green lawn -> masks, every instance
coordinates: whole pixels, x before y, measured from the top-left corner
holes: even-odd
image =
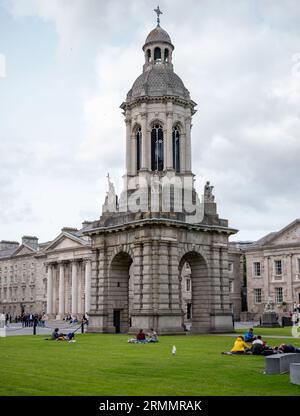
[[[278,336],[292,336],[292,327],[276,328],[260,328],[254,327],[254,334],[257,335],[264,335],[271,336],[269,335]],[[238,334],[242,335],[249,330],[246,328],[242,329],[237,329],[234,331]]]
[[[162,336],[158,344],[137,345],[127,343],[128,336],[118,335],[85,334],[77,336],[77,342],[73,344],[59,342],[45,341],[44,336],[21,336],[0,338],[0,395],[300,395],[300,386],[290,384],[288,374],[273,376],[263,374],[264,364],[264,357],[246,356],[226,356],[219,353],[231,348],[234,338],[222,336]],[[171,352],[174,343],[177,348],[177,353],[174,357]],[[278,344],[283,340],[271,339],[269,343]],[[300,338],[292,342],[300,348]]]

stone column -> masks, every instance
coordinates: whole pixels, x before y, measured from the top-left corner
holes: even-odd
[[[137,173],[137,163],[136,159],[137,149],[137,145],[136,136],[132,133],[130,137],[131,142],[130,143],[130,153],[131,157],[130,161],[130,167],[128,173],[128,174],[132,175],[136,175]]]
[[[107,305],[108,301],[108,277],[107,262],[108,256],[106,247],[105,247],[104,238],[97,248],[92,250],[92,259],[91,282],[91,294],[89,320],[88,332],[108,332],[108,309]],[[110,332],[114,332],[112,327]]]
[[[166,137],[164,142],[166,147],[166,153],[165,151],[166,156],[166,160],[164,162],[164,168],[171,169],[173,169],[173,140],[172,136],[173,124],[173,112],[168,110],[167,115],[167,132]]]
[[[185,172],[186,170],[186,135],[181,130],[180,135],[180,172]]]
[[[142,305],[142,312],[148,312],[153,310],[153,288],[152,275],[153,271],[152,252],[152,246],[151,241],[145,241],[143,248],[143,282]]]
[[[154,302],[154,312],[170,311],[170,303],[169,272],[168,267],[169,263],[168,259],[169,253],[168,241],[160,241],[159,244],[153,242],[154,259],[158,262],[157,266],[153,261],[155,268],[153,278],[153,289],[154,299],[158,301]],[[156,278],[158,280],[156,283]]]
[[[191,170],[191,117],[187,117],[185,122],[185,126],[186,136],[185,135],[186,143],[186,147],[185,145],[186,153],[186,160],[185,167],[186,171],[190,172]]]
[[[90,312],[90,308],[91,288],[91,260],[89,259],[87,259],[85,263],[85,308],[84,313],[88,313]]]
[[[217,243],[211,248],[210,271],[210,275],[207,276],[207,287],[211,286],[211,292],[207,291],[208,306],[210,303],[211,317],[210,330],[213,332],[230,332],[233,330],[232,323],[232,317],[229,305],[229,289],[228,266],[228,249],[218,245]],[[207,321],[208,325],[209,321]],[[193,277],[193,270],[192,275]],[[194,289],[193,294],[194,296]]]
[[[64,269],[64,265],[65,264],[61,263],[59,265],[59,308],[58,312],[61,318],[64,316],[65,312],[65,284]]]
[[[142,113],[141,114],[141,120],[142,140],[142,154],[141,169],[145,169],[146,170],[150,168],[147,165],[147,114],[148,113],[144,112]]]
[[[72,266],[72,306],[71,311],[72,309],[72,314],[76,315],[78,312],[78,283],[77,266],[77,262],[75,261],[73,261]]]
[[[131,153],[131,119],[127,117],[126,117],[125,121],[126,125],[126,173],[129,174],[132,172]]]
[[[53,313],[53,268],[52,264],[50,264],[48,265],[47,284],[47,314],[50,315]]]

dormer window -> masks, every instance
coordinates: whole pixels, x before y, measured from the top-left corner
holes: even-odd
[[[158,47],[157,46],[154,50],[154,61],[156,62],[160,62],[161,60],[161,49]]]

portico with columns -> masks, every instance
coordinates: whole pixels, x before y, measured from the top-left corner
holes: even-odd
[[[90,312],[91,284],[91,267],[92,253],[89,238],[81,235],[81,231],[73,228],[64,227],[62,232],[51,244],[46,247],[40,255],[43,259],[47,274],[46,292],[47,294],[47,314],[49,318],[61,319],[67,315],[72,315],[78,317]]]

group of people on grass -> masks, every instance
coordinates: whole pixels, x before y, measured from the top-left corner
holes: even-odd
[[[251,329],[243,335],[245,336],[238,336],[234,343],[231,351],[221,353],[229,355],[234,354],[240,355],[245,354],[261,355],[266,356],[281,353],[300,353],[300,349],[292,345],[282,344],[281,345],[272,347],[267,345],[266,341],[264,341],[260,335],[254,336],[253,328],[249,328]]]
[[[68,334],[64,334],[59,332],[59,328],[55,328],[51,336],[51,340],[58,341],[62,341],[75,342],[75,333],[73,332],[69,332]]]
[[[142,328],[140,329],[136,336],[136,338],[132,338],[128,340],[128,343],[141,343],[158,342],[158,337],[156,332],[155,332],[152,327],[146,337],[146,335]]]

